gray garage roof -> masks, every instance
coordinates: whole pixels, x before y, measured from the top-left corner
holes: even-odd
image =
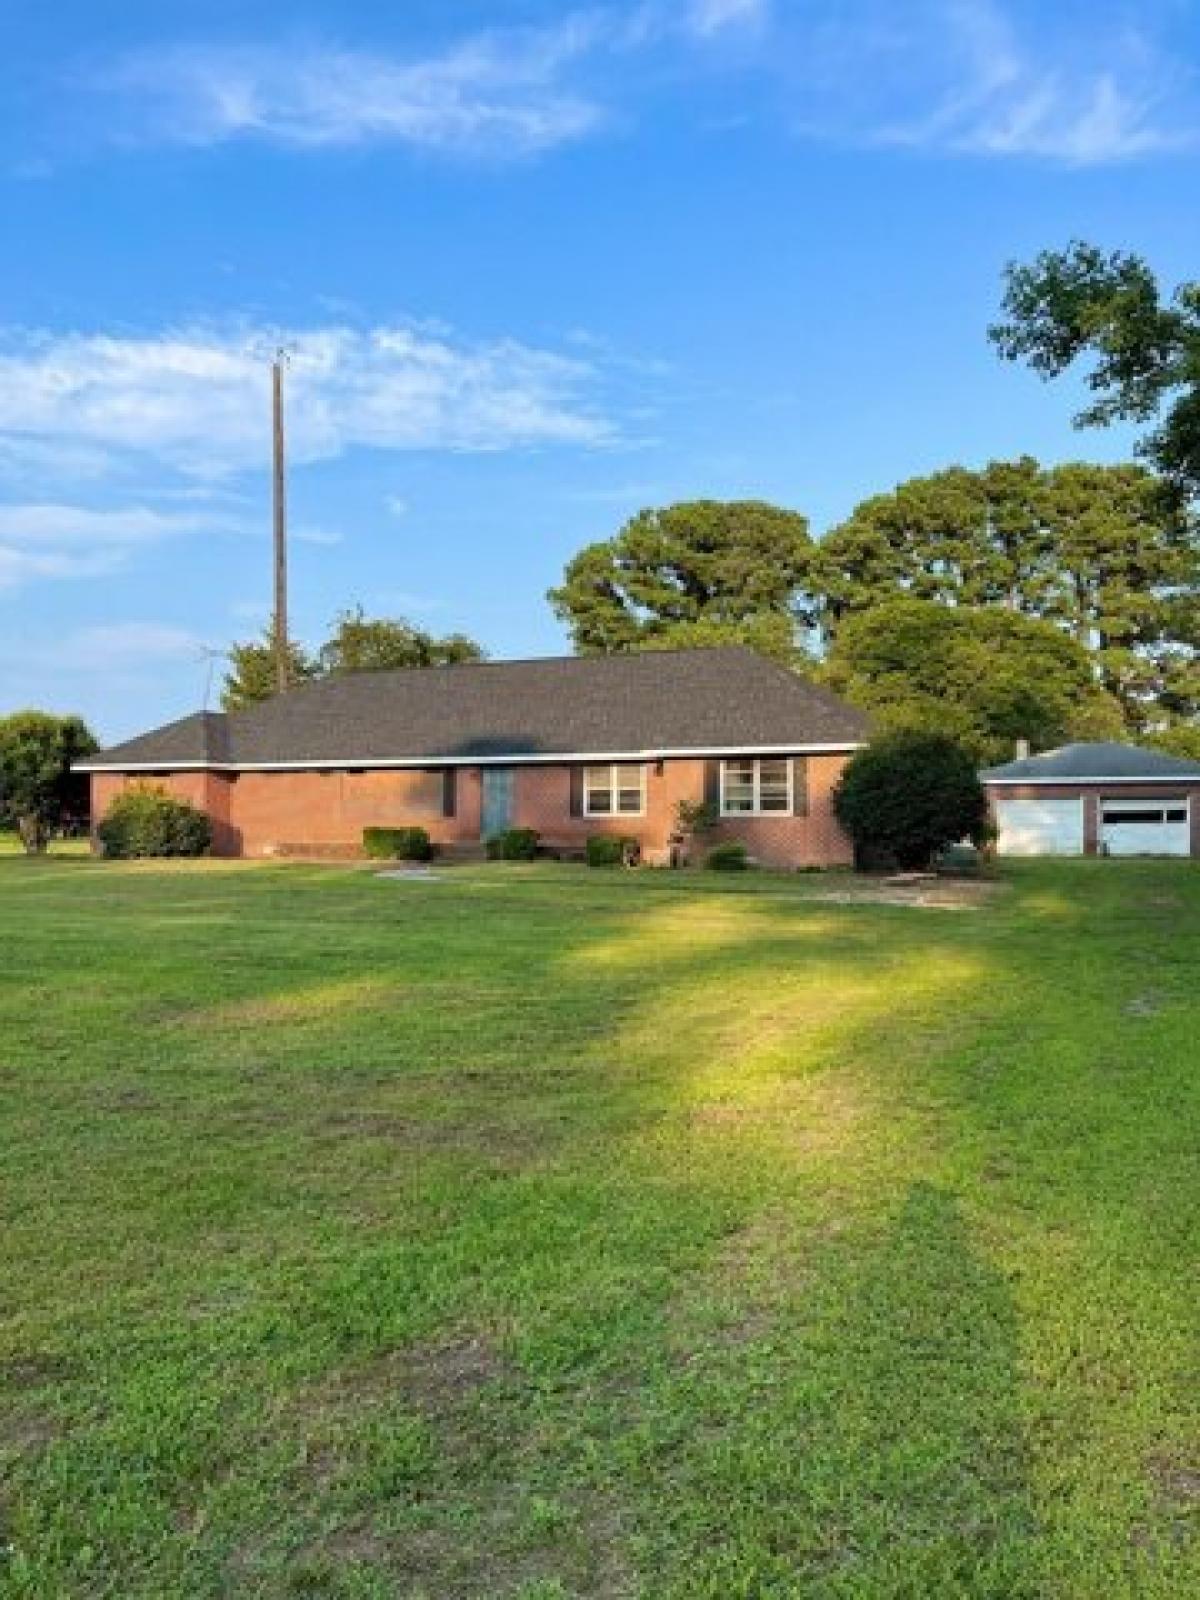
[[[309,684],[246,710],[227,714],[200,713],[108,749],[79,764],[79,770],[225,766],[229,767],[449,763],[591,755],[648,755],[856,745],[868,737],[866,718],[833,695],[747,649],[733,648],[488,663],[346,676]]]
[[[1084,783],[1109,780],[1148,781],[1192,779],[1200,781],[1200,763],[1155,750],[1116,742],[1097,742],[1072,744],[987,769],[980,775],[985,782]]]

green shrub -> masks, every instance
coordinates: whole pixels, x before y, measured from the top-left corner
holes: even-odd
[[[719,812],[717,806],[710,801],[684,798],[677,802],[675,816],[675,832],[683,838],[690,838],[710,832],[715,828],[719,820]]]
[[[835,813],[853,839],[860,865],[895,866],[905,870],[926,869],[941,851],[965,838],[982,843],[989,823],[986,800],[971,757],[948,737],[934,733],[907,732],[883,736],[855,754],[845,769],[834,796]]]
[[[719,871],[746,871],[750,865],[750,860],[746,845],[740,841],[730,840],[716,845],[709,851],[705,860],[705,867],[710,870]]]
[[[199,857],[211,848],[211,826],[208,816],[188,802],[172,796],[163,788],[139,784],[118,795],[97,830],[104,854],[113,859],[160,857]]]
[[[488,860],[532,861],[537,857],[540,841],[540,835],[537,830],[530,828],[514,828],[492,836],[485,842]]]
[[[420,826],[405,827],[373,827],[363,830],[363,849],[368,858],[386,860],[427,861],[432,858],[434,851],[428,832]]]
[[[635,860],[640,857],[640,844],[637,839],[627,836],[602,834],[589,836],[586,843],[586,858],[588,866],[599,868],[620,867],[630,855]]]

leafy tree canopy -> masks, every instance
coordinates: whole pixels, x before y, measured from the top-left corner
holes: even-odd
[[[900,593],[955,606],[1000,606],[1054,623],[1091,652],[1105,688],[1121,702],[1128,725],[1134,731],[1165,716],[1188,716],[1200,703],[1200,676],[1195,657],[1200,628],[1193,597],[1200,578],[1200,551],[1195,528],[1170,502],[1159,480],[1138,466],[1069,464],[1046,470],[1028,457],[972,471],[958,467],[901,484],[894,492],[868,500],[821,542],[814,585],[822,595],[826,632],[836,636],[846,616]]]
[[[289,679],[292,684],[349,673],[442,665],[483,660],[484,651],[476,642],[461,633],[438,637],[401,619],[372,619],[365,616],[361,607],[338,616],[331,637],[312,655],[294,641],[289,641]],[[270,698],[277,692],[274,635],[269,626],[260,640],[234,645],[230,651],[230,669],[223,688],[222,706],[233,711]]]
[[[834,794],[835,811],[864,859],[877,864],[891,863],[908,870],[926,868],[941,850],[966,838],[982,843],[987,831],[987,803],[970,755],[943,733],[898,732],[878,738],[851,757]]]
[[[907,596],[893,596],[868,611],[853,612],[839,628],[822,675],[829,686],[872,714],[881,730],[931,730],[950,736],[981,765],[1011,759],[1016,739],[1027,738],[1039,749],[1076,739],[1119,738],[1123,727],[1120,706],[1097,684],[1088,653],[1075,641],[1050,624],[995,607],[953,607]]]
[[[548,594],[556,614],[569,626],[576,649],[583,653],[619,652],[666,643],[670,646],[748,641],[755,629],[769,629],[775,655],[785,639],[791,651],[796,627],[811,622],[811,609],[804,600],[813,554],[807,520],[798,513],[755,501],[729,502],[701,500],[638,513],[613,539],[588,545],[567,564],[563,583]]]
[[[689,623],[673,623],[644,636],[634,648],[644,651],[711,648],[735,645],[747,646],[793,670],[812,671],[814,660],[798,641],[796,625],[791,617],[774,613],[768,613],[747,618],[739,622],[720,622],[705,618]]]
[[[1200,762],[1200,721],[1175,723],[1148,736],[1143,742],[1152,747],[1183,758]]]
[[[222,706],[227,711],[234,711],[272,698],[277,692],[276,654],[273,629],[268,627],[260,639],[231,645],[229,653],[229,668],[222,690]],[[288,641],[289,683],[295,686],[318,675],[318,664],[296,641]]]
[[[44,850],[51,828],[67,807],[75,781],[70,770],[72,762],[93,753],[99,745],[85,723],[77,716],[62,717],[36,711],[23,711],[0,719],[0,814],[16,823],[25,849],[32,854]]]
[[[368,619],[360,607],[338,616],[333,636],[320,650],[318,658],[320,674],[327,675],[475,662],[482,659],[483,651],[476,641],[457,633],[440,638],[402,619]]]
[[[1184,282],[1165,301],[1153,271],[1141,257],[1076,241],[1063,250],[1042,252],[1028,265],[1012,264],[1007,271],[1002,320],[989,333],[1004,359],[1025,361],[1044,378],[1055,378],[1084,356],[1094,358],[1086,382],[1096,399],[1075,418],[1080,426],[1103,426],[1119,420],[1156,424],[1140,443],[1139,451],[1188,500],[1200,495],[1200,282]]]

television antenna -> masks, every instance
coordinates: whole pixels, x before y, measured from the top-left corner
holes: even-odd
[[[215,667],[216,661],[227,659],[229,653],[225,650],[209,646],[199,645],[197,651],[200,660],[206,664],[205,687],[202,708],[205,712],[209,711]]]

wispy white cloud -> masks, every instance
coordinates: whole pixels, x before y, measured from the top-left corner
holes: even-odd
[[[402,518],[408,515],[410,508],[408,501],[401,496],[394,494],[385,496],[384,505],[391,516],[398,518]]]
[[[198,532],[241,532],[245,526],[240,520],[222,515],[185,512],[166,512],[144,505],[102,509],[72,504],[39,503],[31,504],[0,504],[0,589],[9,589],[40,579],[77,579],[102,577],[120,567],[135,549],[168,539]]]
[[[268,356],[281,342],[289,348],[288,405],[290,454],[299,463],[334,458],[350,449],[491,451],[552,444],[596,447],[615,439],[617,428],[584,398],[599,378],[594,364],[509,340],[473,345],[449,335],[393,323],[365,331],[339,325],[294,331],[196,328],[142,337],[103,334],[11,335],[0,347],[0,451],[13,461],[26,449],[48,464],[57,445],[103,453],[114,463],[151,460],[194,479],[218,479],[262,465],[269,440]]]
[[[97,577],[111,570],[119,561],[119,554],[109,550],[93,552],[71,553],[58,550],[25,550],[0,544],[0,591],[8,590],[36,580],[84,579]]]
[[[1184,148],[1198,139],[1200,120],[1184,103],[1182,73],[1143,32],[1124,26],[1106,28],[1097,13],[1077,13],[1081,25],[1090,20],[1095,30],[1089,37],[1044,26],[1022,33],[1013,19],[992,0],[954,0],[945,8],[952,56],[959,65],[958,80],[926,119],[893,130],[899,142],[934,143],[984,155],[1045,157],[1083,166]]]
[[[122,114],[116,125],[126,138],[167,139],[198,146],[251,137],[303,148],[393,143],[450,153],[499,158],[532,154],[581,137],[601,120],[600,106],[565,85],[563,72],[596,42],[597,20],[577,13],[550,27],[484,33],[467,38],[440,54],[414,57],[320,43],[223,47],[187,44],[129,55],[101,77],[97,86],[112,91]]]
[[[58,671],[108,673],[184,661],[199,661],[205,654],[204,642],[190,630],[158,622],[132,621],[87,627],[68,634],[56,642],[52,651],[45,652],[49,661]]]
[[[0,544],[30,548],[117,548],[150,543],[177,534],[213,527],[218,522],[226,528],[233,526],[229,519],[196,514],[163,512],[147,506],[100,509],[68,504],[39,503],[35,504],[0,504]]]
[[[478,159],[535,155],[629,121],[637,101],[667,80],[676,87],[695,70],[698,95],[726,78],[740,87],[756,111],[776,106],[810,137],[955,154],[1036,158],[1083,165],[1187,149],[1200,131],[1196,76],[1178,42],[1181,0],[1056,0],[815,0],[602,0],[564,12],[553,24],[469,34],[434,54],[414,55],[319,41],[276,40],[245,45],[177,44],[126,57],[95,75],[86,87],[107,91],[104,138],[201,146],[256,138],[304,151],[342,146],[401,145]],[[722,90],[721,126],[740,123]]]
[[[919,0],[900,15],[887,0],[854,0],[826,11],[811,33],[810,72],[794,94],[801,131],[810,135],[952,155],[1041,159],[1072,165],[1094,165],[1186,149],[1200,143],[1200,119],[1195,76],[1163,40],[1163,12],[1150,0],[1134,25],[1113,7],[1066,4],[1052,11],[999,0]]]
[[[685,12],[687,26],[698,35],[707,38],[724,33],[733,28],[759,27],[767,22],[770,9],[770,0],[690,0]]]

